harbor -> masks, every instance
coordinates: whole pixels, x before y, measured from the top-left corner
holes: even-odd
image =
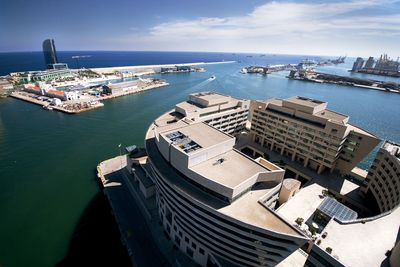
[[[51,90],[47,91],[47,95],[51,94],[56,96],[54,98],[48,97],[40,92],[44,91],[34,87],[32,87],[27,90],[15,91],[10,94],[11,97],[32,103],[37,105],[41,105],[45,110],[53,110],[63,112],[69,114],[76,114],[103,107],[104,105],[101,101],[138,93],[169,85],[165,80],[147,78],[118,84],[98,87],[94,89],[92,88],[88,90],[81,90],[74,92],[73,97],[67,97],[63,91],[55,90]]]
[[[365,89],[370,89],[375,90],[392,93],[400,94],[400,84],[395,82],[387,82],[369,79],[362,78],[358,78],[346,76],[342,76],[331,74],[316,72],[312,70],[305,71],[291,71],[287,78],[294,80],[305,81],[317,83],[324,83],[333,84],[341,86],[348,86]]]
[[[399,57],[395,60],[389,58],[387,54],[382,54],[379,59],[376,60],[371,56],[366,60],[360,57],[356,59],[351,70],[350,71],[354,73],[360,73],[374,75],[383,76],[396,77],[400,77],[400,66]]]
[[[331,103],[337,111],[350,115],[353,122],[389,139],[399,142],[398,128],[400,117],[388,115],[399,113],[399,94],[389,94],[373,90],[351,90],[347,87],[333,84],[329,85],[286,79],[284,72],[271,75],[266,79],[238,73],[241,65],[237,63],[206,65],[207,73],[175,74],[164,74],[170,86],[104,101],[104,107],[72,116],[62,112],[49,112],[33,104],[10,97],[0,100],[1,134],[0,167],[3,171],[3,185],[0,190],[3,200],[1,204],[4,215],[1,221],[2,251],[11,251],[1,259],[4,266],[54,266],[67,257],[72,238],[82,236],[85,229],[100,229],[93,232],[93,239],[75,244],[79,250],[83,244],[88,248],[97,248],[93,253],[81,254],[75,265],[79,265],[84,261],[88,265],[110,263],[109,266],[127,266],[116,262],[122,256],[111,253],[116,246],[105,237],[113,232],[108,225],[104,225],[104,220],[96,217],[88,223],[83,219],[93,210],[89,204],[98,195],[103,196],[103,187],[99,185],[95,167],[104,160],[119,156],[118,144],[122,143],[122,148],[131,144],[142,144],[143,138],[151,121],[161,113],[169,110],[189,94],[201,90],[209,89],[195,87],[200,81],[215,75],[220,83],[219,92],[245,99],[260,99],[298,95],[320,98]],[[270,57],[266,56],[259,59],[269,59],[272,65],[277,61],[284,63],[298,62],[300,57]],[[142,236],[143,228],[129,225],[129,239],[135,239]],[[140,208],[133,209],[128,203],[133,218],[142,214]],[[38,206],[47,212],[58,216],[44,216],[36,211]],[[118,190],[127,185],[108,187],[118,197]],[[104,209],[114,223],[106,198]],[[334,70],[340,69],[347,73],[348,65],[338,65]],[[115,234],[115,243],[120,243],[120,233],[117,228]],[[374,159],[369,156],[362,167],[366,167]],[[244,62],[246,57],[238,54],[234,57]],[[218,54],[209,54],[217,60],[221,59]],[[34,133],[34,138],[27,139],[27,133]],[[59,151],[63,157],[54,156],[55,151]],[[141,53],[130,53],[133,59]],[[85,223],[83,228],[78,224],[81,220]],[[220,56],[229,59],[229,54]],[[27,257],[17,257],[23,253]],[[124,246],[121,251],[127,254]],[[29,59],[29,54],[22,54]],[[367,106],[369,113],[364,112]],[[61,142],[67,143],[61,147]],[[124,199],[125,193],[119,199]]]
[[[130,66],[81,69],[69,69],[67,64],[63,63],[57,63],[49,64],[50,69],[42,71],[14,72],[6,76],[2,77],[0,85],[0,94],[3,98],[8,96],[42,106],[46,110],[53,110],[71,114],[75,114],[99,108],[105,105],[100,102],[105,100],[137,93],[170,85],[166,80],[148,77],[144,78],[142,77],[158,74],[186,73],[197,72],[206,72],[202,65],[227,64],[235,62],[233,61],[222,61],[220,62],[204,62],[173,64]]]
[[[294,64],[278,64],[272,65],[268,64],[265,66],[260,65],[256,65],[245,67],[240,70],[240,73],[245,74],[261,74],[265,75],[277,72],[286,71],[304,70],[311,69],[318,67],[341,64],[345,62],[346,57],[341,56],[336,59],[318,60],[320,61],[311,60],[307,59],[303,60],[298,63]]]

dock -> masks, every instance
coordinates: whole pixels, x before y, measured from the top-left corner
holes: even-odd
[[[83,100],[77,101],[66,101],[61,105],[50,105],[50,103],[46,101],[37,99],[35,94],[22,91],[15,91],[10,94],[11,97],[44,107],[51,107],[52,110],[63,112],[67,114],[78,114],[84,112],[93,110],[104,106],[104,103],[100,102],[106,100],[133,94],[139,93],[153,89],[169,85],[166,81],[159,80],[155,83],[153,83],[146,86],[119,92],[110,95],[96,96],[91,97]]]
[[[49,106],[49,102],[44,101],[33,98],[33,95],[28,93],[18,91],[10,93],[12,94],[9,95],[14,98],[28,102],[34,104],[42,106]],[[100,102],[97,103],[93,105],[89,105],[78,110],[68,109],[61,106],[51,106],[52,109],[58,111],[63,112],[69,114],[75,114],[83,112],[88,111],[102,107],[104,104]]]
[[[333,84],[337,85],[354,87],[359,88],[376,90],[384,92],[400,94],[400,84],[393,82],[387,82],[368,79],[363,78],[359,78],[329,74],[316,72],[308,70],[309,71],[292,71],[287,78],[294,80],[306,81],[307,82],[322,83]]]
[[[192,63],[170,64],[166,64],[148,65],[126,66],[111,67],[97,68],[89,68],[93,71],[99,73],[111,73],[117,71],[130,71],[141,72],[144,74],[153,74],[157,72],[160,72],[161,68],[172,68],[178,66],[197,66],[204,65],[225,64],[229,64],[237,62],[235,61],[221,61],[219,62],[196,62]]]

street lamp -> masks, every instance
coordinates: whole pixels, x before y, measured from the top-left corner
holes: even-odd
[[[119,150],[120,164],[120,169],[122,169],[122,155],[121,148],[121,144],[118,145]]]

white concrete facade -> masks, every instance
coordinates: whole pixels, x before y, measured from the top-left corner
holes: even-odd
[[[183,116],[178,119],[174,111],[161,116],[149,127],[145,142],[148,155],[148,161],[152,169],[156,186],[156,200],[160,219],[167,234],[180,250],[185,253],[201,266],[274,266],[285,259],[305,243],[308,239],[283,218],[272,210],[264,206],[261,200],[280,185],[284,172],[281,168],[266,160],[255,161],[233,148],[235,141],[234,137],[203,122],[190,119]]]

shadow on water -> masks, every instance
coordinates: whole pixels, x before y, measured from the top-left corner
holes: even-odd
[[[90,202],[80,218],[71,237],[68,250],[65,258],[55,265],[58,267],[81,266],[113,266],[132,267],[126,250],[119,239],[120,235],[118,228],[112,215],[110,206],[105,196],[99,191]]]

